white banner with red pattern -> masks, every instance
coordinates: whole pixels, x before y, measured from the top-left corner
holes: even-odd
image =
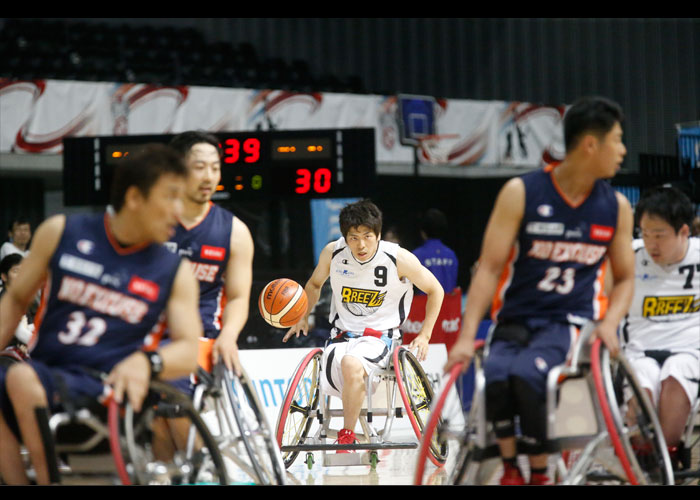
[[[397,116],[397,96],[362,95],[333,93],[301,93],[285,91],[188,86],[169,87],[144,84],[126,84],[48,80],[19,81],[0,78],[0,153],[61,153],[63,137],[78,136],[175,133],[192,129],[214,131],[239,131],[274,128],[279,130],[367,127],[376,128],[377,163],[413,164],[414,149],[401,144]],[[517,102],[437,99],[436,130],[444,139],[427,143],[418,150],[421,163],[485,166],[496,165],[540,166],[544,163],[564,158],[562,120],[565,108]]]

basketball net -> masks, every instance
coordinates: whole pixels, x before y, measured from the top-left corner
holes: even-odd
[[[455,142],[460,136],[456,134],[435,134],[431,135],[426,135],[418,138],[420,151],[419,156],[422,162],[426,162],[433,165],[445,164],[449,164],[449,157]]]

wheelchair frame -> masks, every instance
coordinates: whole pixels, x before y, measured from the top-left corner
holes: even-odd
[[[388,449],[417,449],[433,396],[432,387],[419,362],[408,349],[393,341],[391,360],[386,368],[374,368],[366,377],[366,399],[358,420],[362,432],[355,437],[362,442],[346,445],[333,444],[326,441],[336,439],[338,430],[331,427],[331,420],[336,417],[343,418],[343,409],[331,408],[331,395],[321,394],[320,387],[321,361],[324,350],[316,347],[302,359],[291,378],[277,422],[276,435],[286,468],[290,467],[300,452],[305,452],[307,468],[312,469],[314,462],[313,451],[322,452],[324,466],[368,465],[374,470],[378,463],[378,451]],[[404,413],[408,416],[418,441],[404,442],[389,441],[395,418],[402,418]],[[374,404],[383,385],[387,404],[380,407]],[[384,417],[383,429],[375,427],[375,417]],[[339,450],[363,451],[363,453],[326,453]],[[287,433],[293,426],[296,432],[289,443]],[[442,463],[445,458],[439,455],[430,457],[437,463]],[[310,436],[314,420],[318,420],[318,426]],[[372,387],[377,382],[377,393],[373,393]],[[402,407],[397,404],[397,397],[401,397]],[[301,420],[298,425],[293,422],[298,416]]]
[[[209,459],[208,467],[214,471],[206,474],[220,484],[229,484],[232,477],[238,475],[246,483],[269,485],[286,483],[286,473],[277,444],[251,381],[245,371],[238,377],[229,372],[222,364],[217,364],[210,373],[199,367],[193,399],[168,384],[163,382],[151,382],[151,392],[165,393],[166,401],[161,403],[161,407],[169,405],[176,416],[185,415],[190,421],[179,464],[182,469],[196,469],[187,463],[202,455],[202,444]],[[136,435],[145,430],[134,422],[138,419],[129,403],[120,407],[110,400],[105,421],[87,406],[80,407],[69,401],[63,405],[65,410],[48,417],[46,410],[39,416],[40,427],[44,429],[43,438],[52,482],[61,483],[61,468],[57,457],[72,454],[88,454],[103,441],[109,442],[114,468],[109,474],[123,484],[148,484],[159,481],[154,477],[165,478],[166,464],[144,460],[145,452],[139,450]],[[58,429],[71,423],[89,434],[83,441],[69,443],[57,443]],[[73,474],[71,468],[63,466],[63,474]],[[98,412],[104,413],[104,409],[99,407]]]
[[[214,440],[203,421],[187,396],[167,383],[152,381],[142,410],[137,414],[129,402],[119,405],[111,398],[106,404],[106,422],[94,412],[96,402],[90,405],[63,402],[64,410],[49,416],[46,408],[36,410],[52,483],[61,483],[64,477],[89,475],[93,477],[100,472],[106,473],[109,482],[128,485],[171,484],[174,478],[176,484],[194,484],[199,482],[229,484],[223,460]],[[196,429],[197,444],[192,440],[185,448],[174,453],[171,462],[164,460],[150,460],[152,451],[151,442],[153,420],[158,417],[171,418],[189,418],[193,435]],[[74,471],[70,465],[73,455],[88,455],[92,457],[99,455],[111,455],[114,467],[107,471]],[[70,425],[74,427],[63,431],[70,432],[94,432],[81,441],[65,443],[58,440],[61,428]],[[105,441],[109,443],[109,451],[95,448]],[[68,458],[69,463],[61,467],[58,460],[59,456]],[[100,414],[105,411],[98,406]]]
[[[196,386],[193,401],[194,406],[201,412],[209,411],[203,415],[224,459],[231,462],[247,475],[247,478],[256,484],[267,485],[284,485],[286,481],[286,473],[276,441],[254,387],[244,369],[239,377],[234,375],[220,362],[213,369],[211,374],[200,368],[197,375],[200,381]],[[235,475],[235,471],[230,471],[230,475]]]
[[[570,362],[553,368],[548,374],[546,403],[547,407],[547,448],[554,458],[554,475],[558,484],[584,484],[589,481],[613,481],[646,484],[651,482],[636,457],[629,440],[631,429],[626,427],[616,408],[617,404],[610,366],[609,354],[598,338],[592,346],[588,343],[595,324],[589,323],[581,331],[573,350]],[[450,390],[463,366],[455,366],[444,383],[431,415],[419,452],[414,479],[414,484],[423,484],[426,479],[426,440],[437,438],[438,442],[457,441],[458,452],[450,473],[441,471],[449,484],[486,484],[495,470],[493,463],[500,455],[494,434],[485,418],[485,380],[482,367],[485,344],[480,342],[475,348],[475,383],[473,401],[465,426],[458,428],[450,424],[453,418],[444,412],[444,393]],[[647,422],[646,431],[651,437],[657,463],[658,480],[662,484],[673,484],[673,474],[668,454],[656,415],[623,356],[619,356],[619,363],[642,406],[642,412]],[[567,423],[559,410],[561,401],[577,401],[579,405],[573,410],[567,405],[568,412],[572,415]],[[596,468],[606,467],[605,459],[612,460],[614,472],[595,476]],[[440,475],[438,469],[427,480],[433,480]]]

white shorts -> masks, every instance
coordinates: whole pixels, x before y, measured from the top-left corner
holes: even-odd
[[[626,355],[636,374],[641,386],[652,393],[654,407],[658,406],[661,384],[667,377],[672,377],[678,381],[685,391],[692,407],[698,395],[698,381],[700,377],[700,357],[697,352],[688,351],[675,352],[665,360],[662,366],[654,359],[636,351],[627,351]]]
[[[392,354],[386,343],[377,338],[369,336],[353,338],[346,341],[329,344],[324,351],[321,362],[321,375],[320,388],[322,393],[342,398],[343,379],[341,363],[343,356],[353,356],[361,362],[367,375],[377,367],[383,369],[388,366]],[[378,380],[373,382],[372,390],[374,391],[379,382]]]

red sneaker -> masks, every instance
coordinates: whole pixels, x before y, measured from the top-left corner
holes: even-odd
[[[533,475],[532,473],[530,480],[529,485],[548,485],[552,484],[550,481],[549,477],[545,474],[538,473],[534,473]]]
[[[357,440],[355,434],[352,430],[347,429],[343,428],[338,433],[338,437],[336,443],[342,445],[354,444]],[[340,449],[335,451],[338,453],[351,453],[355,450],[344,450]]]
[[[524,485],[525,481],[518,467],[510,465],[511,464],[504,463],[504,472],[499,484],[504,485]]]

